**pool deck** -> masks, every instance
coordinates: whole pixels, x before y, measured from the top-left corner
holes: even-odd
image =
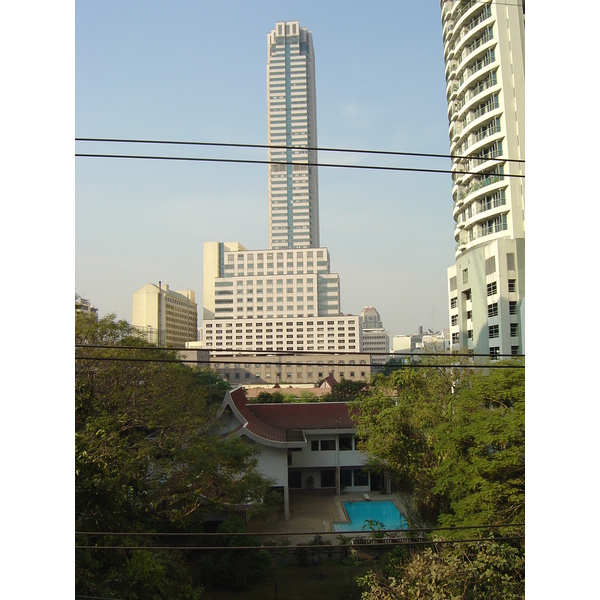
[[[365,493],[357,492],[345,493],[337,497],[333,491],[325,490],[291,490],[290,495],[290,521],[285,521],[282,510],[264,522],[257,521],[249,523],[247,531],[263,534],[273,534],[270,539],[277,540],[288,537],[292,543],[305,542],[309,541],[317,534],[321,535],[335,543],[338,532],[332,531],[331,522],[345,522],[345,518],[342,503],[346,501],[365,501]],[[406,513],[405,499],[398,494],[381,494],[377,492],[367,492],[371,501],[390,500],[395,502],[400,508],[401,512]]]

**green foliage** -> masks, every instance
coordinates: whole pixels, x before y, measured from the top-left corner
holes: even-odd
[[[438,551],[430,548],[414,553],[408,561],[399,564],[392,577],[371,572],[357,580],[364,589],[361,598],[365,600],[393,600],[397,599],[442,600],[520,600],[524,598],[524,548],[491,542],[478,544],[454,544],[450,546],[444,546]]]
[[[522,522],[524,506],[524,369],[508,368],[485,371],[443,365],[438,368],[407,368],[376,378],[372,392],[351,406],[363,448],[369,452],[371,469],[390,472],[400,486],[413,492],[413,499],[421,516],[426,522],[458,525]]]
[[[355,381],[347,379],[342,379],[337,385],[333,387],[329,393],[325,396],[326,401],[335,402],[346,402],[356,400],[365,394],[369,388],[369,383],[362,381]]]
[[[285,400],[284,394],[278,391],[276,392],[260,392],[253,401],[253,403],[283,403]]]
[[[376,540],[380,540],[386,537],[385,530],[384,532],[385,527],[384,523],[374,519],[366,519],[363,525],[362,530],[369,529],[371,533],[369,535],[370,538]]]
[[[211,433],[217,412],[216,397],[222,400],[224,389],[210,370],[189,368],[178,361],[173,351],[155,347],[136,337],[128,323],[116,320],[113,315],[97,320],[85,314],[76,313],[76,343],[85,346],[76,348],[75,391],[75,417],[76,531],[141,532],[167,531],[171,532],[200,531],[206,510],[229,510],[240,505],[256,506],[264,513],[269,484],[257,471],[257,450],[239,439],[222,440]],[[201,588],[192,586],[185,558],[176,553],[162,554],[157,551],[126,553],[122,552],[78,550],[76,554],[77,594],[98,596],[193,598],[200,593]],[[102,544],[123,545],[123,539],[102,538]],[[164,588],[174,576],[178,574],[171,589]],[[138,545],[139,538],[132,537],[130,546]],[[85,537],[78,537],[78,543],[84,546]],[[144,544],[152,544],[152,538],[144,538]],[[96,543],[98,538],[89,538],[88,543]],[[91,345],[112,346],[95,348]]]

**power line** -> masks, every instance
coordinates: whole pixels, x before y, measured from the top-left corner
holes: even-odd
[[[332,350],[314,351],[295,350],[281,351],[255,349],[249,350],[235,350],[224,348],[200,348],[141,346],[112,345],[106,344],[84,344],[76,343],[75,348],[81,348],[131,350],[180,351],[196,351],[232,353],[233,351],[237,357],[251,356],[257,354],[275,354],[282,356],[314,354],[325,355],[352,355],[353,353]],[[433,357],[443,356],[449,358],[463,357],[467,358],[480,357],[485,357],[489,358],[490,354],[480,353],[460,353],[458,352],[450,354],[442,352],[427,352],[423,354],[416,354],[408,352],[356,352],[357,355],[363,354],[389,356]],[[523,357],[526,355],[521,354],[517,355],[509,354],[499,354],[495,356],[512,357]]]
[[[296,150],[301,149],[309,151],[369,154],[414,157],[454,159],[458,160],[463,159],[476,158],[476,156],[429,153],[377,150],[360,149],[329,147],[294,146],[261,144],[188,141],[162,140],[127,139],[109,138],[75,138],[75,141],[87,142],[120,143],[196,146],[211,147],[252,148],[259,149]],[[525,163],[525,160],[519,159],[510,159],[506,158],[502,161],[508,162]]]
[[[224,537],[247,536],[280,536],[301,535],[311,536],[318,535],[327,536],[338,535],[341,533],[349,533],[364,534],[370,532],[363,530],[346,531],[346,532],[333,531],[279,532],[175,532],[75,532],[76,535],[97,536],[129,536],[133,537],[144,536],[153,537],[172,536],[195,537]],[[403,529],[389,529],[383,530],[387,533],[396,532],[411,533],[418,532],[451,531],[481,529],[520,528],[525,527],[525,523],[513,524],[509,523],[501,524],[473,525],[427,527]]]
[[[317,366],[330,367],[334,366],[353,367],[384,367],[393,369],[412,368],[438,368],[442,367],[453,368],[473,368],[494,369],[505,368],[512,369],[517,368],[524,369],[525,365],[484,364],[486,365],[471,364],[467,365],[427,364],[414,363],[408,364],[396,364],[390,365],[378,363],[364,363],[356,365],[332,365],[319,362],[294,362],[286,363],[267,361],[251,361],[250,366],[260,365],[273,366]],[[217,358],[217,360],[203,359],[169,359],[147,358],[113,357],[75,356],[76,360],[110,362],[136,362],[159,363],[170,363],[175,364],[184,363],[203,364],[210,365],[216,362],[223,363],[234,364],[241,361],[233,359],[227,361]]]
[[[271,551],[276,550],[306,548],[308,546],[290,545],[283,547],[277,547],[265,545],[255,546],[110,546],[76,545],[74,549],[97,550],[152,550],[189,551],[193,550],[202,551],[230,551],[234,550],[253,551],[266,550]],[[493,543],[526,539],[524,535],[511,536],[492,538],[481,538],[442,540],[424,540],[405,538],[390,538],[382,542],[370,540],[363,542],[353,543],[351,547],[383,547],[413,545],[440,545],[460,543]],[[325,544],[311,544],[309,549],[330,550],[337,548],[342,548],[346,546]],[[363,536],[369,533],[362,531]]]
[[[403,172],[435,173],[446,174],[475,175],[482,175],[482,172],[464,171],[457,171],[445,169],[434,169],[403,167],[398,167],[367,165],[356,165],[331,163],[293,162],[260,160],[242,159],[231,159],[200,157],[152,156],[154,155],[128,155],[84,153],[75,153],[75,157],[102,158],[128,159],[141,160],[160,160],[169,161],[225,163],[248,164],[287,165],[357,169]],[[525,178],[525,174],[501,174],[505,177]],[[505,160],[500,158],[489,159],[494,160],[497,164]]]

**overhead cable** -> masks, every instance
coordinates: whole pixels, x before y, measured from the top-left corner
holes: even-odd
[[[283,150],[281,149],[327,152],[354,153],[412,157],[439,158],[460,160],[474,158],[477,156],[411,152],[344,148],[328,147],[295,146],[260,144],[238,143],[161,140],[128,139],[108,138],[75,138],[75,141],[86,142],[117,143],[172,145],[217,147],[268,149]],[[508,162],[525,163],[525,160],[519,159],[502,158],[503,161]]]

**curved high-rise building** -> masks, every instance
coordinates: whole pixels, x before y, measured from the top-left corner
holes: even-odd
[[[452,190],[456,263],[448,269],[448,281],[451,346],[453,350],[468,349],[478,353],[488,353],[493,356],[524,353],[525,186],[524,179],[525,142],[524,55],[524,2],[501,3],[470,0],[442,1],[441,5],[448,106],[449,131],[453,176]]]
[[[268,34],[267,93],[268,128],[268,145],[282,148],[269,148],[268,161],[282,164],[269,164],[268,205],[269,248],[275,249],[296,248],[316,248],[320,246],[319,229],[319,208],[317,166],[311,166],[317,163],[317,152],[308,148],[317,148],[317,126],[314,54],[311,31],[300,26],[298,21],[276,22],[275,29]]]

